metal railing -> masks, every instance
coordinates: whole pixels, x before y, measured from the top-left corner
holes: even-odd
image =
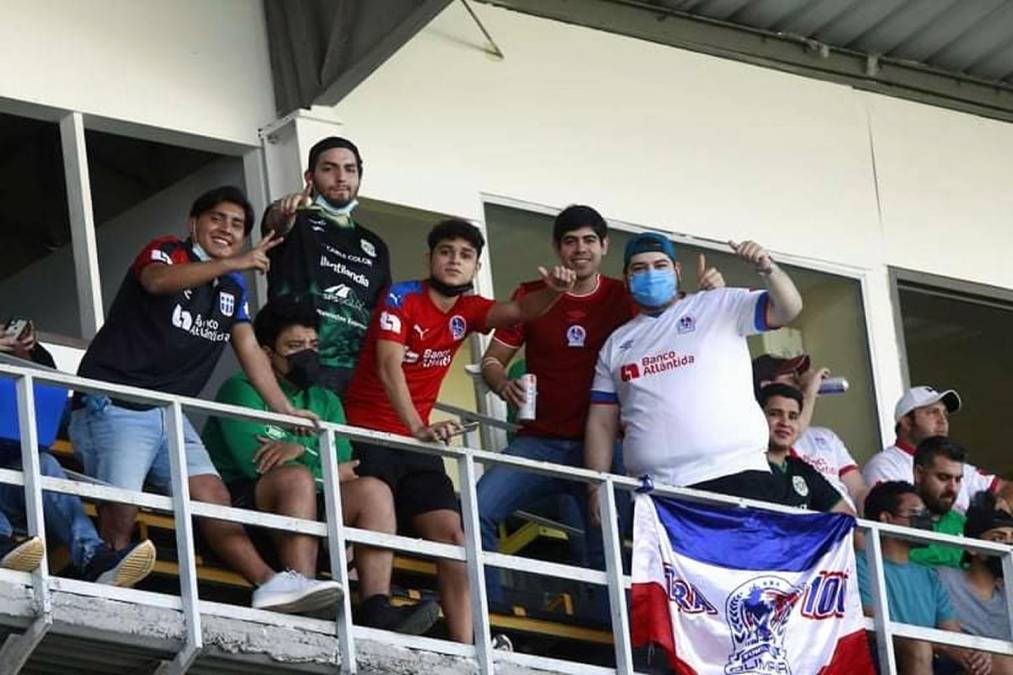
[[[423,443],[402,436],[332,423],[320,424],[326,523],[191,501],[187,487],[182,424],[184,407],[227,418],[311,428],[305,419],[86,379],[62,373],[0,363],[0,376],[15,379],[24,471],[0,469],[0,483],[25,486],[28,534],[44,537],[42,490],[172,512],[175,523],[181,598],[49,577],[47,558],[30,577],[38,614],[26,632],[5,646],[5,665],[24,663],[51,625],[50,586],[86,595],[146,603],[183,610],[187,638],[173,661],[158,672],[184,673],[200,653],[203,645],[201,613],[264,622],[264,611],[199,600],[191,517],[200,516],[327,538],[334,577],[346,591],[333,623],[339,646],[341,673],[356,673],[356,638],[363,638],[476,659],[481,673],[492,673],[495,661],[565,673],[633,673],[626,595],[631,579],[622,572],[615,490],[635,491],[642,486],[637,479],[474,449]],[[169,497],[40,475],[33,386],[37,382],[68,387],[81,392],[106,394],[134,402],[165,406],[169,426],[173,494]],[[475,468],[479,461],[606,487],[597,491],[603,524],[606,571],[481,551]],[[463,547],[343,526],[335,437],[452,458],[458,462],[465,543]],[[467,562],[476,643],[467,645],[352,626],[345,543],[359,543],[419,555]],[[608,587],[616,669],[546,657],[492,650],[484,574],[485,565]],[[1013,640],[997,640],[898,623],[889,619],[880,534],[918,542],[946,544],[977,552],[1001,555],[1005,579],[1013,580],[1013,547],[858,519],[857,527],[866,533],[866,550],[873,586],[875,618],[866,620],[866,628],[876,633],[883,672],[896,673],[891,638],[904,637],[1013,656]],[[658,484],[652,493],[695,501],[792,513],[800,512],[790,507]],[[319,620],[273,614],[285,626],[319,626]],[[1006,607],[1013,617],[1013,583],[1005,583]]]

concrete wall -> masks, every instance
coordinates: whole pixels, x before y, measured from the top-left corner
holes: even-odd
[[[35,103],[190,133],[257,145],[257,128],[275,119],[273,92],[262,3],[251,0],[172,0],[90,0],[72,3],[60,0],[5,0],[0,7],[0,74],[0,97]]]
[[[852,90],[845,87],[536,18],[482,4],[475,8],[507,57],[497,61],[482,50],[483,38],[462,7],[455,3],[335,108],[344,131],[363,148],[367,167],[363,192],[376,199],[483,220],[482,193],[555,207],[582,200],[597,205],[607,218],[719,240],[749,237],[767,244],[783,260],[861,278],[883,438],[892,437],[891,410],[903,387],[886,267],[894,265],[1013,288],[1013,268],[1004,263],[1013,235],[1007,223],[1013,192],[1004,184],[1013,138],[1010,125]]]

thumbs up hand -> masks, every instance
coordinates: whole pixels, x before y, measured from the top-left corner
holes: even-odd
[[[725,283],[721,272],[715,267],[707,267],[705,254],[701,253],[698,257],[697,274],[698,290],[703,291],[725,287]]]

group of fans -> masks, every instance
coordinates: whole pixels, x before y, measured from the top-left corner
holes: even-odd
[[[479,228],[457,218],[440,222],[428,233],[429,275],[424,279],[393,283],[387,245],[353,217],[363,166],[359,150],[347,139],[330,137],[311,148],[304,190],[275,201],[263,216],[259,244],[243,250],[256,218],[241,190],[223,186],[198,197],[188,214],[188,238],[165,237],[148,243],[128,270],[103,325],[80,362],[79,376],[194,397],[206,384],[227,342],[243,367],[218,390],[217,401],[440,442],[463,431],[455,421],[430,423],[430,414],[455,353],[471,332],[495,332],[480,365],[484,382],[513,408],[525,404],[528,388],[506,370],[520,348],[537,384],[536,412],[503,452],[516,456],[639,476],[661,483],[826,511],[861,513],[872,519],[1009,542],[1013,530],[1007,506],[1011,485],[966,465],[962,448],[948,437],[947,415],[960,407],[958,395],[916,386],[897,404],[897,442],[869,461],[863,474],[833,431],[809,425],[825,370],[811,367],[808,357],[750,359],[746,337],[791,323],[802,309],[802,298],[787,273],[755,241],[729,242],[730,251],[755,270],[764,291],[726,288],[721,273],[698,257],[695,293],[682,292],[684,272],[670,239],[650,232],[632,237],[623,250],[624,279],[612,279],[598,272],[610,244],[605,220],[591,207],[575,204],[558,213],[550,236],[560,263],[517,288],[508,303],[469,294],[485,243]],[[323,512],[318,436],[262,423],[215,417],[199,432],[182,419],[190,493],[196,500],[312,519]],[[344,522],[355,527],[461,545],[464,540],[457,498],[439,457],[337,440]],[[884,539],[891,618],[910,622],[1010,638],[995,559],[937,546],[915,549],[902,540]],[[165,408],[79,391],[73,398],[68,434],[87,474],[104,483],[131,490],[170,488],[168,416]],[[253,607],[285,612],[333,611],[342,591],[334,581],[317,579],[318,540],[306,535],[275,531],[273,552],[256,547],[240,524],[201,518],[201,535],[219,559],[253,583]],[[131,586],[151,571],[156,553],[150,542],[132,543],[136,507],[103,502],[97,532],[74,496],[45,492],[46,525],[68,545],[84,577]],[[433,601],[397,608],[390,602],[392,552],[358,544],[353,552],[359,584],[358,624],[418,634],[428,631],[441,610]],[[498,526],[513,512],[542,498],[575,491],[567,481],[497,466],[488,468],[477,485],[483,547],[496,550]],[[451,639],[473,641],[467,574],[462,562],[441,559],[437,566],[440,602]],[[0,519],[0,565],[33,569],[45,549],[38,538],[16,543]],[[599,502],[593,489],[579,496],[590,564],[602,566]],[[270,300],[250,321],[244,272],[266,273]],[[23,493],[13,486],[0,486],[0,506],[5,513],[23,511]],[[978,674],[986,656],[953,649],[946,655]],[[491,601],[503,599],[498,571],[489,570],[486,579]],[[43,452],[43,474],[62,476],[58,462]],[[4,466],[19,467],[17,447],[3,455]],[[948,567],[938,576],[926,566]],[[999,618],[981,621],[982,610]],[[912,647],[910,659],[926,657]]]

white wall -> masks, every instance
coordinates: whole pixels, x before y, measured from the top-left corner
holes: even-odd
[[[1013,193],[1006,185],[1005,159],[1013,155],[1013,126],[857,91],[845,87],[533,17],[485,5],[474,7],[507,57],[497,61],[482,51],[483,37],[456,2],[336,107],[342,130],[360,145],[366,164],[363,192],[371,198],[482,220],[482,192],[557,207],[578,201],[594,204],[609,218],[720,240],[749,237],[763,242],[784,259],[863,277],[883,438],[892,438],[891,410],[903,387],[886,268],[891,264],[1013,288],[1013,269],[1004,262],[1013,240],[1008,222]]]
[[[275,118],[272,83],[262,2],[255,0],[3,0],[0,9],[0,97],[19,100],[258,146],[257,129]]]

